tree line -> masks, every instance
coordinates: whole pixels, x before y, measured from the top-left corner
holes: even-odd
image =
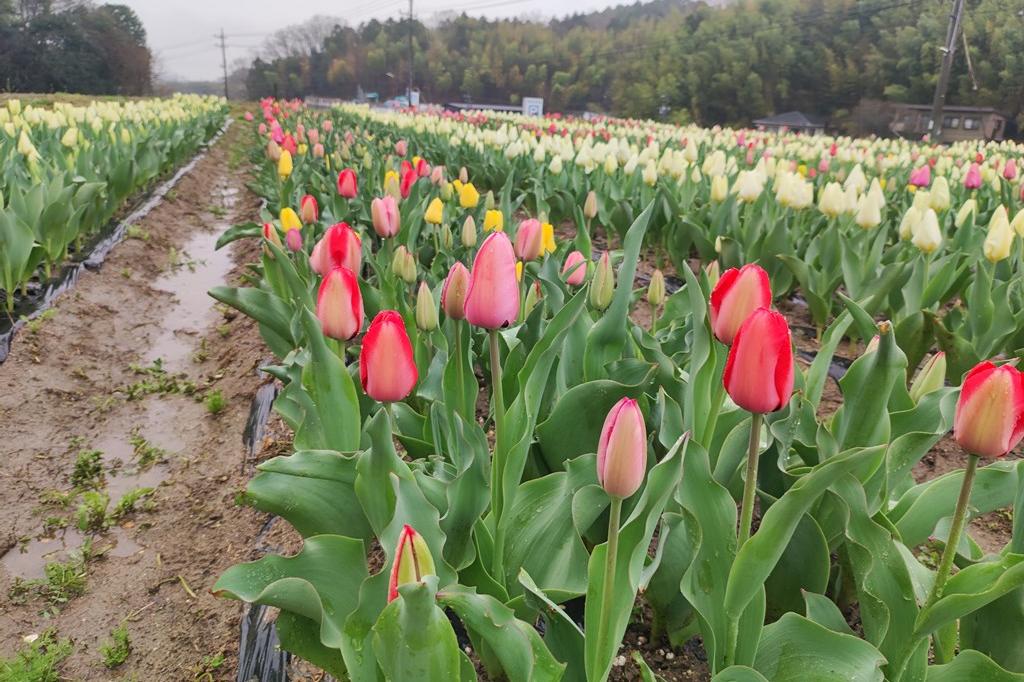
[[[952,3],[948,0],[740,0],[719,5],[673,0],[655,0],[543,23],[521,19],[494,20],[451,14],[430,25],[413,21],[413,80],[427,102],[464,101],[516,104],[525,96],[544,96],[548,111],[600,111],[627,116],[658,117],[709,124],[748,124],[753,117],[794,109],[851,120],[862,100],[930,103]],[[385,98],[403,93],[408,77],[408,19],[366,22],[354,27],[322,18],[278,33],[251,66],[247,81],[250,97],[269,95],[291,97],[311,94],[349,98],[372,90]],[[950,84],[948,102],[994,106],[1013,118],[1024,112],[1024,12],[1020,0],[968,0],[964,24],[967,50],[961,43]]]
[[[144,95],[151,91],[151,55],[146,42],[146,32],[136,13],[129,6],[118,4],[93,5],[83,2],[56,2],[46,0],[0,0],[0,92],[70,92],[87,94]]]

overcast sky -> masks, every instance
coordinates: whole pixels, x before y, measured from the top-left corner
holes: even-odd
[[[139,13],[148,34],[148,41],[155,54],[160,76],[202,80],[219,78],[221,57],[213,36],[223,28],[228,38],[228,64],[247,56],[278,28],[302,22],[315,15],[343,16],[351,26],[370,19],[399,18],[408,9],[408,0],[247,0],[243,2],[229,2],[225,0],[120,0]],[[442,0],[414,0],[414,13],[422,21],[441,11],[464,11],[472,16],[505,17],[526,15],[536,17],[562,16],[578,11],[595,10],[621,3],[625,0]]]

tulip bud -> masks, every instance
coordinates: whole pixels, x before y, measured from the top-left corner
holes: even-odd
[[[383,186],[384,192],[396,200],[401,199],[401,192],[398,173],[390,169],[385,175]]]
[[[995,263],[1009,257],[1012,248],[1014,233],[1010,225],[1006,209],[1003,205],[999,205],[995,210],[989,223],[987,236],[983,244],[983,254],[990,262]]]
[[[1011,365],[996,366],[986,361],[975,366],[965,377],[958,402],[954,420],[954,438],[967,453],[989,458],[1000,458],[1015,447],[1024,435],[1024,374]]]
[[[307,194],[302,197],[300,204],[300,215],[303,223],[308,224],[318,221],[318,206],[316,200],[312,195]]]
[[[292,156],[288,150],[281,150],[278,162],[278,175],[282,180],[288,178],[292,172],[293,168]]]
[[[530,261],[540,257],[543,246],[543,237],[542,226],[539,220],[535,219],[529,219],[521,222],[516,233],[515,251],[517,256],[524,261]]]
[[[265,240],[276,245],[281,248],[282,244],[278,231],[274,225],[268,222],[263,224],[262,233]],[[268,248],[264,247],[264,251],[270,256],[273,257],[271,252]]]
[[[1020,209],[1011,222],[1011,228],[1020,236],[1024,237],[1024,208]]]
[[[566,283],[575,287],[582,285],[586,278],[587,266],[586,259],[580,251],[576,250],[569,253],[566,258],[562,271],[563,276],[569,275],[566,278]]]
[[[441,224],[443,220],[444,204],[440,198],[435,197],[430,203],[427,208],[424,215],[424,219],[427,223],[434,224]]]
[[[401,198],[408,198],[411,191],[412,187],[418,179],[418,175],[414,169],[410,166],[404,168],[401,176],[400,187],[399,187]],[[407,162],[403,162],[404,166]]]
[[[411,393],[418,379],[418,373],[405,324],[400,314],[393,310],[382,310],[373,320],[363,340],[360,355],[360,378],[362,387],[368,396],[380,402],[394,402],[402,400]]]
[[[357,177],[355,171],[350,168],[345,168],[339,173],[337,181],[337,191],[340,196],[348,199],[352,199],[356,197],[358,192],[357,185]]]
[[[446,182],[441,185],[440,198],[445,201],[451,200],[453,196],[453,187],[452,183]]]
[[[282,153],[282,148],[273,140],[269,140],[267,146],[267,155],[270,160],[276,162],[280,161]]]
[[[463,246],[467,248],[473,248],[477,242],[477,232],[474,219],[472,215],[467,215],[461,230],[460,240]]]
[[[398,277],[408,284],[411,284],[416,281],[416,262],[413,256],[404,245],[399,245],[394,254],[392,262],[392,270]]]
[[[920,249],[923,253],[929,254],[938,249],[942,242],[942,234],[939,227],[937,215],[933,209],[928,208],[921,219],[914,227],[912,238],[912,243]]]
[[[459,175],[459,180],[464,184],[469,183],[468,172],[464,166],[460,168]]]
[[[291,207],[286,207],[281,210],[279,217],[282,229],[286,232],[291,230],[300,229],[302,224],[300,218]]]
[[[440,244],[441,248],[446,251],[450,251],[452,249],[454,242],[453,234],[451,229],[447,223],[445,223],[439,226]]]
[[[499,210],[490,209],[486,211],[484,219],[484,231],[486,232],[503,230],[503,213]]]
[[[981,171],[979,165],[976,163],[972,163],[964,177],[963,184],[966,189],[978,189],[982,183]]]
[[[388,603],[399,597],[398,586],[406,584],[422,582],[423,577],[427,575],[435,575],[435,566],[428,546],[423,538],[410,525],[404,525],[397,544],[393,561],[389,584]]]
[[[524,318],[530,314],[542,297],[541,289],[539,281],[534,281],[532,285],[528,287],[528,289],[524,303],[524,309],[523,314]]]
[[[493,192],[489,189],[485,196],[485,210],[490,211],[494,209],[496,204]]]
[[[865,194],[860,197],[857,206],[857,211],[855,217],[855,223],[863,229],[868,230],[878,226],[881,222],[882,218],[880,208],[869,194]]]
[[[585,200],[583,210],[585,218],[589,220],[595,218],[598,212],[597,199],[595,191],[592,190],[588,192]]]
[[[762,414],[779,410],[787,404],[792,394],[794,381],[794,367],[790,332],[787,321],[780,313],[764,308],[759,308],[752,312],[737,332],[730,350],[723,376],[723,385],[735,404],[750,412]]]
[[[286,232],[285,239],[286,244],[289,249],[294,252],[299,252],[302,248],[303,242],[301,230],[290,230]]]
[[[441,296],[441,306],[447,318],[458,320],[465,319],[465,302],[470,279],[470,272],[460,261],[456,261],[449,271],[443,286]]]
[[[417,293],[415,313],[416,324],[419,329],[427,332],[432,331],[438,327],[438,318],[437,307],[430,289],[425,282],[421,282],[420,286]]]
[[[733,343],[735,336],[742,325],[754,310],[771,306],[772,296],[769,279],[765,270],[756,264],[748,264],[739,269],[732,268],[723,273],[712,291],[710,298],[710,317],[712,329],[719,340],[726,345]]]
[[[945,383],[945,377],[947,365],[945,353],[940,351],[931,356],[916,375],[909,390],[909,395],[916,405],[924,396],[943,387]]]
[[[312,153],[315,158],[323,158],[325,155],[325,149],[323,143],[315,143],[313,147]]]
[[[471,209],[476,207],[479,202],[480,195],[472,183],[466,183],[459,189],[459,198],[460,206],[464,209]]]
[[[710,287],[714,289],[720,280],[721,274],[720,266],[719,262],[717,260],[709,262],[704,269]]]
[[[372,199],[371,210],[372,222],[375,232],[382,238],[389,238],[395,236],[400,228],[400,212],[396,200],[393,196],[388,195]]]
[[[466,296],[465,317],[473,325],[489,329],[508,327],[518,319],[520,298],[516,270],[515,254],[510,240],[504,232],[494,232],[485,239],[475,257]]]
[[[955,226],[960,229],[972,215],[976,215],[976,202],[973,198],[965,201],[959,210],[955,219]]]
[[[345,341],[354,337],[361,330],[363,319],[363,308],[360,290],[356,277],[348,268],[338,266],[331,270],[324,278],[319,288],[316,306],[316,314],[320,322],[324,335],[334,339]]]
[[[431,171],[430,177],[431,179],[431,183],[435,185],[441,185],[442,182],[444,182],[444,166],[435,166]]]
[[[359,237],[347,223],[341,222],[330,227],[321,239],[315,246],[310,258],[310,264],[313,270],[322,276],[326,276],[333,268],[340,266],[346,267],[354,273],[361,272],[361,243]]]
[[[719,203],[724,202],[728,195],[728,181],[724,175],[716,175],[711,179],[710,198],[713,203]]]
[[[398,156],[402,157],[406,156],[408,148],[406,140],[400,138],[395,144],[394,148],[395,152]]]
[[[611,264],[609,254],[606,250],[598,261],[593,278],[591,282],[589,298],[592,306],[599,311],[604,311],[611,303],[615,288],[615,274]]]
[[[951,199],[949,187],[947,179],[943,176],[939,176],[935,180],[929,195],[929,206],[937,212],[946,210],[951,206]]]
[[[597,479],[608,495],[622,499],[632,496],[639,489],[646,469],[647,451],[647,437],[644,419],[636,400],[629,398],[624,398],[614,405],[604,421],[597,449]]]
[[[664,275],[660,269],[656,269],[652,274],[650,280],[647,293],[647,301],[652,307],[656,308],[664,302],[666,293],[666,289]]]

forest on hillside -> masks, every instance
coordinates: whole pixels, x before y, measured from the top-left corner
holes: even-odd
[[[683,0],[656,0],[553,21],[495,20],[449,15],[430,25],[414,21],[413,81],[428,102],[468,100],[516,105],[523,96],[543,96],[549,111],[602,111],[627,116],[662,117],[705,124],[747,122],[766,113],[797,109],[847,119],[861,100],[931,102],[951,5],[947,0],[747,0],[716,6]],[[320,19],[281,31],[252,65],[247,82],[250,96],[292,97],[312,94],[350,98],[362,91],[379,91],[383,98],[402,93],[408,78],[408,19],[371,21],[355,26]],[[1013,118],[1024,112],[1024,7],[1019,0],[968,0],[964,26],[967,49],[959,45],[948,102],[995,106]]]

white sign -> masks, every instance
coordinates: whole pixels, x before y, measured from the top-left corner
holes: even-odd
[[[410,107],[418,107],[420,100],[420,91],[415,89],[410,91]]]
[[[522,114],[529,116],[543,116],[544,104],[544,99],[536,97],[524,97],[522,100]]]

